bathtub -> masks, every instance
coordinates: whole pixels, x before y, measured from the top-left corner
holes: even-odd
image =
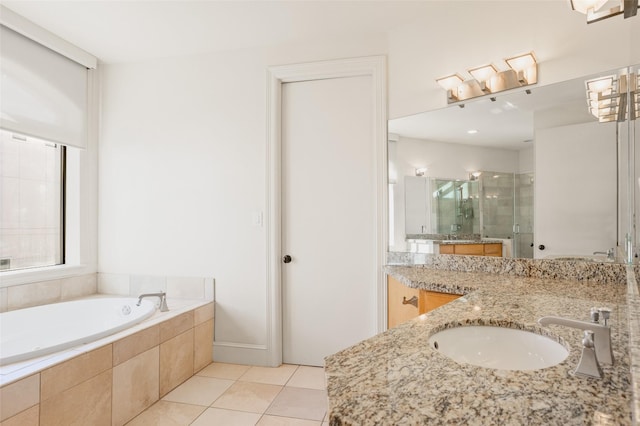
[[[5,365],[53,353],[82,344],[89,343],[130,327],[152,316],[157,308],[152,301],[144,299],[140,306],[136,306],[137,298],[115,298],[105,297],[64,302],[0,313],[0,365]]]

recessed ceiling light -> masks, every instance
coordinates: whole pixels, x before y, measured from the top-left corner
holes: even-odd
[[[478,133],[478,130],[474,129],[471,129],[466,132],[469,134],[474,134]]]

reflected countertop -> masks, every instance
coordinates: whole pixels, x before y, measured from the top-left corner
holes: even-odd
[[[407,266],[388,266],[385,271],[409,287],[465,295],[457,300],[326,358],[325,367],[327,377],[331,425],[396,424],[464,424],[471,425],[502,424],[575,424],[618,425],[631,424],[631,380],[628,343],[627,287],[623,282],[602,284],[595,282],[526,277],[482,272],[459,272]],[[612,341],[615,362],[613,366],[603,366],[604,378],[600,380],[574,377],[573,372],[580,358],[582,331],[553,325],[546,330],[556,338],[564,341],[571,350],[568,358],[556,366],[536,371],[512,371],[488,369],[454,362],[427,345],[428,337],[443,328],[460,325],[491,324],[542,332],[537,320],[544,315],[556,315],[588,321],[592,306],[606,306],[612,309],[611,319]]]
[[[504,242],[500,239],[494,238],[482,238],[476,234],[461,235],[457,236],[434,234],[411,234],[406,237],[406,242],[415,242],[419,243],[424,242],[430,242],[434,244],[439,244],[443,245],[450,244],[479,244],[500,243]]]

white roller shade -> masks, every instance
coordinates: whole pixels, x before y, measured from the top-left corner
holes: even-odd
[[[88,72],[85,67],[4,26],[0,26],[0,69],[1,73],[0,92],[0,128],[52,141],[66,145],[85,148],[87,136]]]

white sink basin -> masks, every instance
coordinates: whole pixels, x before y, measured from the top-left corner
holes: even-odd
[[[463,326],[443,330],[431,336],[428,341],[429,346],[434,349],[457,362],[488,368],[507,370],[535,370],[554,366],[566,359],[569,353],[563,345],[547,337],[532,332],[502,327],[486,326]]]

